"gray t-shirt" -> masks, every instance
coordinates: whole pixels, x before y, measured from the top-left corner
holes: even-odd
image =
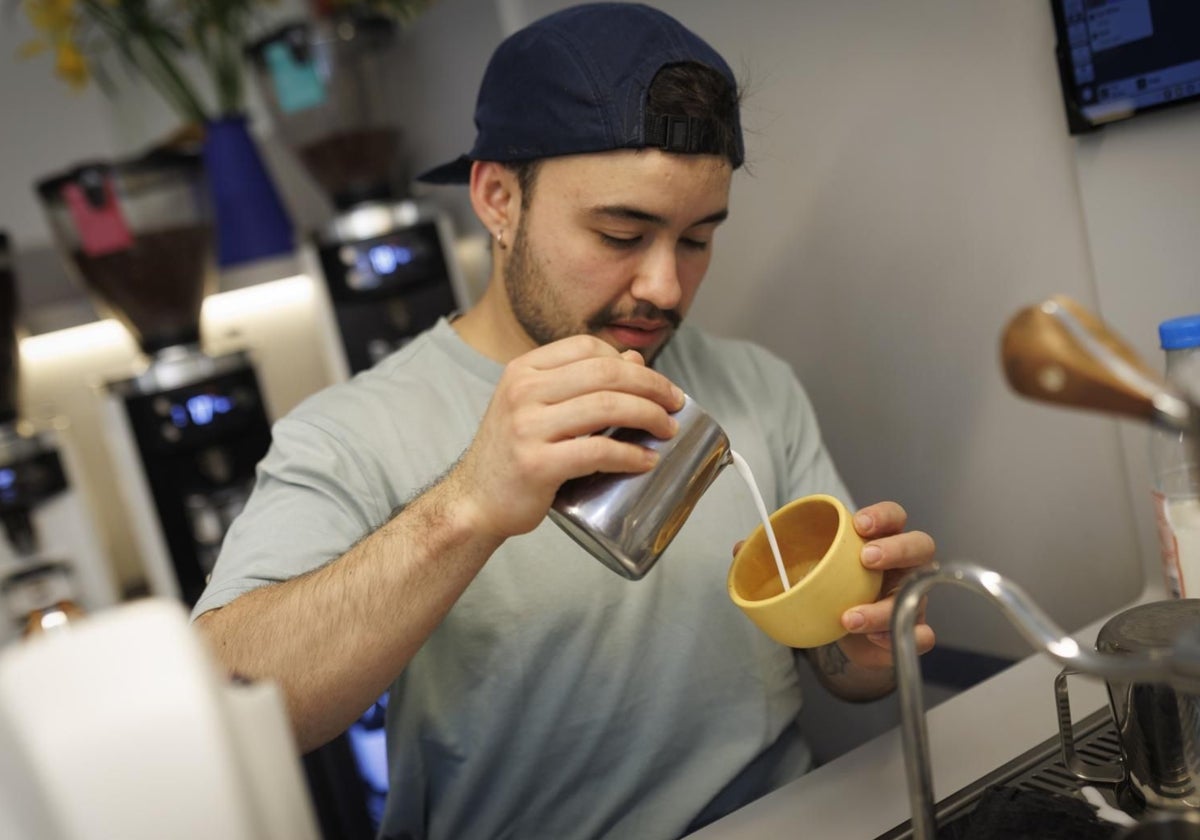
[[[809,751],[793,726],[801,701],[793,652],[765,637],[727,597],[726,580],[733,545],[760,523],[751,495],[734,469],[721,472],[655,567],[641,581],[628,582],[588,555],[548,519],[532,532],[503,543],[393,685],[388,710],[389,795],[382,828],[383,837],[478,838],[669,838],[767,792],[808,769]],[[260,466],[255,492],[226,537],[211,583],[193,611],[196,616],[264,583],[285,580],[335,559],[446,471],[470,443],[503,367],[473,351],[444,319],[401,350],[352,380],[321,391],[274,425],[272,448]],[[717,339],[685,324],[655,364],[717,420],[751,467],[769,510],[805,494],[823,492],[851,501],[822,444],[810,403],[787,364],[752,343]]]

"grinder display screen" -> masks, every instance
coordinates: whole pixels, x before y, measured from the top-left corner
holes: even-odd
[[[206,426],[212,423],[220,415],[228,414],[233,410],[234,402],[231,397],[220,394],[203,393],[190,397],[181,403],[171,403],[169,409],[169,416],[174,426],[181,429],[190,425]]]
[[[364,296],[388,296],[400,289],[445,280],[446,266],[436,226],[432,223],[422,223],[374,238],[323,247],[321,256],[323,267],[334,300],[360,299]]]

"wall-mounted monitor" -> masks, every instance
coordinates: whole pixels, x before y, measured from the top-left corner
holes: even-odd
[[[1093,131],[1108,123],[1129,118],[1145,112],[1200,101],[1200,3],[1195,0],[1050,0],[1057,34],[1056,50],[1070,133],[1077,134]]]

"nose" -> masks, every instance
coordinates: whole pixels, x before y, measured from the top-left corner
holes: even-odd
[[[663,310],[670,310],[678,307],[682,297],[682,288],[679,278],[677,256],[671,248],[656,248],[648,251],[631,288],[631,294],[640,301],[646,301]]]

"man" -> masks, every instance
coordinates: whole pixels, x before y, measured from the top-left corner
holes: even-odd
[[[654,569],[641,582],[623,580],[585,553],[545,516],[562,481],[590,473],[652,470],[654,454],[594,432],[629,426],[669,439],[685,391],[714,416],[752,467],[769,507],[815,491],[849,497],[824,449],[810,405],[787,365],[750,343],[719,340],[681,323],[708,268],[716,230],[727,214],[732,173],[744,159],[736,83],[726,61],[674,19],[641,5],[599,4],[564,10],[517,32],[496,50],[482,82],[476,109],[477,140],[470,154],[425,174],[434,183],[468,182],[473,209],[494,237],[490,285],[470,311],[438,325],[355,380],[320,393],[277,424],[253,497],[230,533],[197,616],[230,671],[280,682],[302,747],[309,750],[339,733],[389,687],[389,797],[382,828],[384,837],[674,837],[698,827],[807,770],[811,757],[793,723],[800,706],[795,654],[761,634],[724,594],[731,548],[758,523],[752,498],[735,474],[719,476]],[[846,612],[847,638],[807,655],[830,690],[850,699],[876,698],[893,687],[888,631],[890,598]],[[860,510],[854,525],[869,541],[862,562],[887,570],[891,581],[932,558],[932,539],[904,529],[904,509],[886,502]],[[932,646],[932,632],[921,624],[918,647]]]

